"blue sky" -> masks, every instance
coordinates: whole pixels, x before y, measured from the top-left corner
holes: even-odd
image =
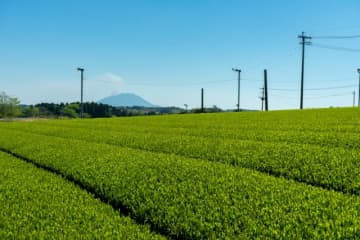
[[[337,36],[360,35],[360,0],[310,0],[236,1],[228,0],[168,1],[162,0],[96,1],[66,0],[50,1],[0,0],[0,90],[17,97],[26,105],[41,102],[63,102],[78,101],[80,94],[80,79],[76,67],[80,66],[85,68],[84,100],[96,101],[106,96],[123,92],[133,92],[153,103],[164,106],[182,106],[186,103],[191,108],[200,107],[200,88],[205,88],[205,106],[216,105],[223,108],[235,108],[237,100],[237,75],[230,69],[234,67],[242,69],[241,96],[240,106],[244,108],[259,109],[261,105],[259,98],[264,68],[268,68],[269,80],[269,109],[290,109],[299,107],[299,99],[301,48],[297,36],[303,31],[312,36]],[[314,46],[306,47],[305,89],[347,86],[328,90],[305,90],[304,107],[352,106],[352,91],[357,90],[358,76],[356,70],[360,65],[360,51],[339,51],[316,47],[315,44],[360,49],[360,38],[348,39],[313,39]]]

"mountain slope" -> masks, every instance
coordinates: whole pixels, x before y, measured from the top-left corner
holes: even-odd
[[[133,106],[152,107],[156,107],[156,106],[145,100],[141,97],[137,95],[130,93],[123,93],[116,95],[107,97],[102,99],[97,102],[110,105],[117,107],[124,106],[132,107]]]

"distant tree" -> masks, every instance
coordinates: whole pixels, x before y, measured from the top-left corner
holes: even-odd
[[[20,102],[17,98],[11,97],[8,96],[5,92],[1,92],[0,95],[0,116],[1,118],[16,117],[20,115],[21,115],[21,110],[19,106]]]
[[[218,108],[216,105],[212,105],[214,106],[210,109],[208,110],[211,112],[222,112],[222,109]]]
[[[215,105],[214,104],[212,108],[206,108],[204,109],[204,113],[209,113],[222,112],[223,110],[219,108]],[[198,108],[193,108],[195,109],[191,109],[191,113],[203,113],[202,109]]]
[[[65,105],[65,106],[62,111],[62,115],[68,117],[73,118],[77,118],[79,113],[79,104],[75,103],[73,103],[69,104]]]
[[[40,112],[39,108],[32,105],[30,106],[28,106],[23,109],[23,111],[22,116],[25,117],[38,117],[40,113]]]
[[[89,116],[94,117],[111,117],[112,115],[112,107],[109,105],[104,104],[100,103],[91,102],[89,103],[84,103],[84,112],[88,114]]]
[[[84,113],[84,117],[89,118],[95,117],[96,118],[102,117],[125,116],[153,115],[168,114],[175,114],[184,113],[184,109],[175,107],[141,107],[137,106],[129,107],[116,107],[109,105],[100,103],[92,102],[84,102],[83,105]],[[58,104],[54,103],[44,103],[36,104],[35,107],[39,110],[38,116],[45,117],[59,117],[63,116],[72,118],[79,117],[80,109],[80,102],[75,102],[73,103],[62,103]],[[31,114],[37,114],[31,112],[30,109],[26,109],[26,105],[23,112],[23,116],[31,116]]]
[[[193,108],[195,109],[191,109],[191,113],[202,113],[202,109],[198,108]]]

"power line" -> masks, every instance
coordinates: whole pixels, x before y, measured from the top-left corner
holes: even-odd
[[[326,98],[333,97],[344,96],[348,96],[352,94],[352,92],[349,93],[337,94],[326,95],[314,97],[307,97],[307,99],[317,99]]]
[[[271,94],[272,97],[286,98],[291,99],[295,99],[293,100],[297,99],[297,97],[291,96],[285,96],[281,95]]]
[[[352,92],[350,93],[333,94],[329,95],[315,96],[306,96],[305,94],[304,98],[307,99],[317,99],[333,97],[343,96],[347,96],[352,94]],[[280,98],[295,99],[297,98],[293,96],[288,96],[272,94],[271,96]]]
[[[127,83],[130,85],[137,86],[191,86],[198,85],[209,84],[218,83],[233,82],[233,80],[222,80],[218,81],[205,81],[201,82],[185,83],[184,82],[180,83],[155,83],[141,82],[137,82],[131,83],[132,82]]]
[[[337,89],[347,88],[351,88],[357,86],[355,85],[345,85],[343,86],[326,87],[322,88],[311,88],[303,89],[309,91],[328,90]],[[298,89],[291,89],[275,88],[269,88],[270,90],[279,91],[298,91]]]
[[[176,83],[158,83],[140,82],[132,82],[134,83],[129,82],[128,84],[134,86],[194,86],[206,84],[226,83],[233,82],[233,80],[232,80],[217,80],[213,81],[204,81],[189,83],[184,82]],[[251,82],[262,81],[264,80],[249,78],[242,78],[241,81],[247,81]]]
[[[262,82],[264,81],[260,79],[248,78],[242,78],[241,81],[245,81],[243,80],[248,81],[255,81]]]
[[[311,44],[312,47],[322,48],[327,49],[340,51],[355,52],[360,52],[360,49],[355,49],[343,47],[329,45],[319,44]]]
[[[298,89],[285,89],[273,88],[269,88],[269,90],[278,91],[298,91]]]
[[[360,35],[349,35],[347,36],[318,36],[312,37],[315,39],[351,39],[360,38]]]
[[[312,91],[321,90],[327,90],[338,89],[347,88],[351,88],[357,85],[346,85],[344,86],[329,87],[323,88],[310,88],[305,90],[309,90]]]

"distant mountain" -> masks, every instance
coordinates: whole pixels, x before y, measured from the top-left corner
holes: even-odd
[[[117,107],[125,106],[130,107],[134,106],[149,107],[158,107],[154,105],[145,100],[141,97],[137,95],[130,93],[123,93],[116,95],[107,97],[98,101],[100,103],[111,105]]]

